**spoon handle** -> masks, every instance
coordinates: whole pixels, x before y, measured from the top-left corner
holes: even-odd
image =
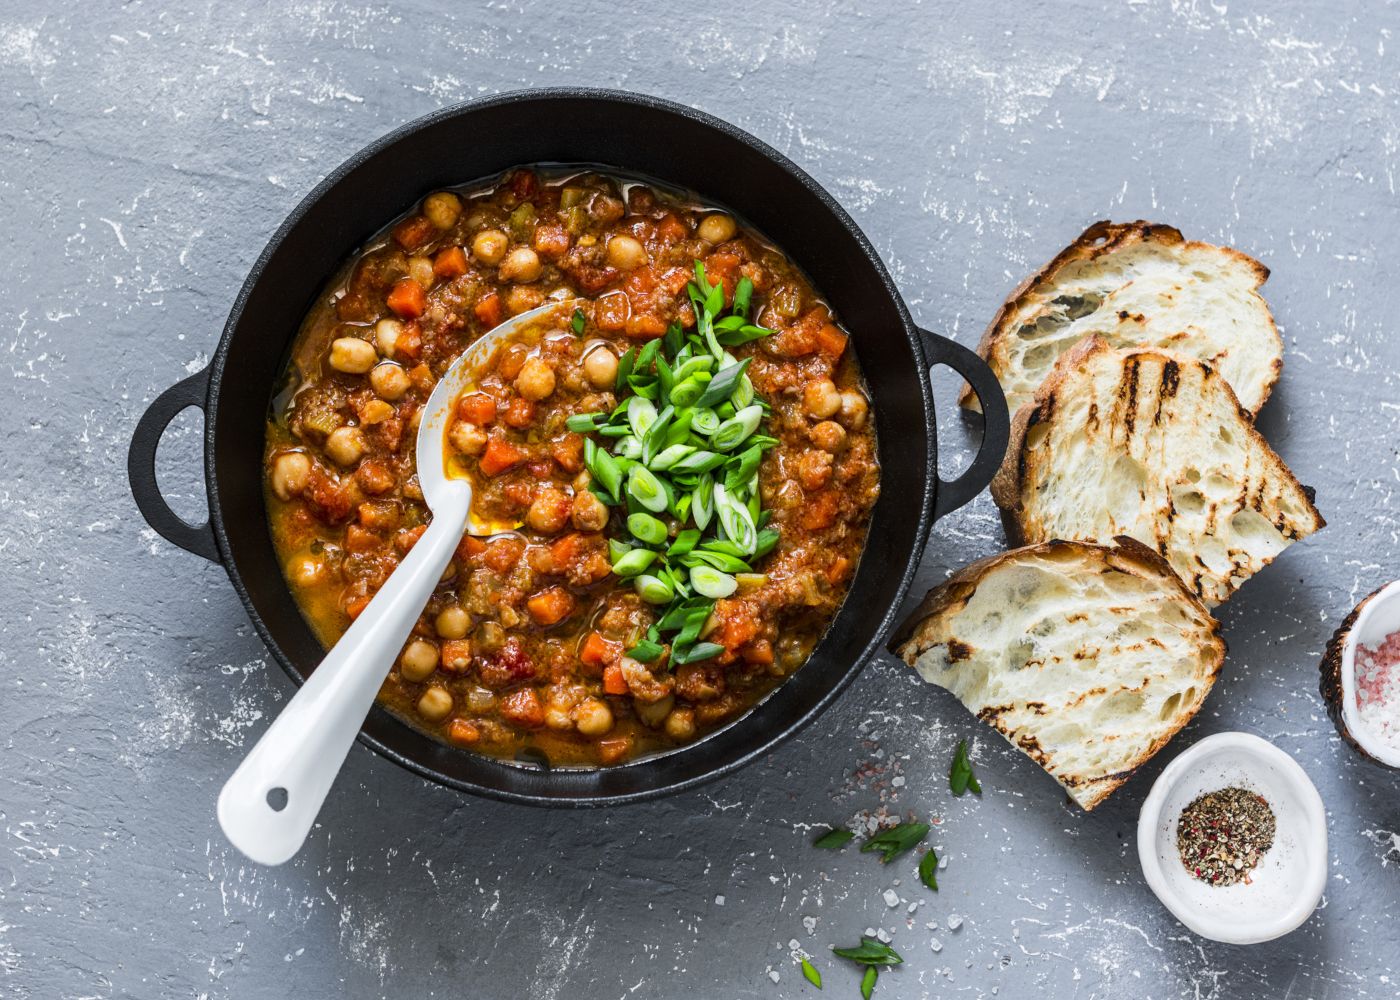
[[[463,533],[470,507],[470,491],[453,489],[436,506],[429,527],[354,622],[286,706],[224,786],[217,802],[217,817],[227,839],[254,862],[275,866],[291,858],[302,845],[379,689],[388,670],[444,572]]]

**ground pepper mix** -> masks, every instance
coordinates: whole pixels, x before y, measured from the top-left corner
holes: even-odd
[[[1183,810],[1178,822],[1177,837],[1178,852],[1183,864],[1193,876],[1211,885],[1228,886],[1242,881],[1248,884],[1250,873],[1273,844],[1276,827],[1275,816],[1267,800],[1257,793],[1240,787],[1231,787],[1200,795]]]

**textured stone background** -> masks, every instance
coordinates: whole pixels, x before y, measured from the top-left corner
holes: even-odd
[[[0,997],[451,997],[814,996],[793,965],[794,945],[814,955],[834,996],[855,997],[857,976],[825,951],[883,927],[908,960],[880,983],[878,997],[1395,997],[1400,989],[1400,780],[1361,763],[1341,744],[1320,708],[1315,667],[1327,636],[1355,599],[1396,574],[1397,278],[1400,4],[1200,3],[690,4],[358,3],[41,5],[0,2],[0,209],[7,231],[0,350],[5,478],[0,487]],[[1052,781],[888,659],[871,666],[836,707],[793,744],[727,782],[655,804],[603,812],[549,813],[466,798],[425,783],[356,747],[305,851],[281,870],[253,867],[223,843],[212,816],[218,787],[292,689],[258,642],[221,570],[165,544],[144,527],[127,494],[122,458],[136,417],[159,390],[206,363],[235,292],[268,234],[323,174],[366,141],[419,114],[474,95],[543,84],[609,84],[689,102],[745,127],[802,163],[847,206],[887,260],[919,320],[970,344],[1011,285],[1094,219],[1149,217],[1256,254],[1275,270],[1266,290],[1287,341],[1285,377],[1261,418],[1262,430],[1318,494],[1330,527],[1286,555],[1223,612],[1231,659],[1203,714],[1155,764],[1091,817],[1070,809]],[[1132,843],[1136,812],[1163,760],[1202,735],[1230,728],[1256,732],[1294,754],[1318,784],[1329,809],[1331,869],[1324,905],[1304,928],[1275,944],[1236,949],[1193,938],[1144,887]],[[937,897],[916,885],[909,859],[884,870],[867,855],[811,851],[810,829],[883,807],[937,817],[933,841],[950,860]],[[1002,543],[986,497],[943,523],[925,561],[925,583]],[[188,513],[201,508],[198,415],[186,414],[162,447],[162,483]],[[943,775],[958,738],[972,738],[986,796],[953,801]],[[965,431],[945,406],[949,464],[966,457]]]

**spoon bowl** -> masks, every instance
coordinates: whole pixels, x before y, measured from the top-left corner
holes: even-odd
[[[501,346],[529,327],[568,316],[577,305],[573,299],[551,303],[506,320],[471,344],[440,379],[424,407],[416,439],[415,459],[421,490],[432,515],[429,526],[356,619],[266,731],[221,790],[217,805],[218,820],[228,840],[253,861],[273,866],[289,860],[302,845],[390,667],[448,565],[463,534],[491,534],[493,527],[472,517],[472,488],[469,478],[449,474],[445,438],[453,417],[454,403]]]

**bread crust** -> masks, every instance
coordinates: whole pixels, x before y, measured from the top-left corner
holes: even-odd
[[[1262,286],[1270,275],[1268,266],[1240,251],[1200,241],[1187,241],[1181,232],[1172,226],[1140,220],[1124,223],[1101,220],[1092,224],[1042,268],[1025,278],[1010,294],[999,308],[986,328],[975,350],[1000,378],[1008,363],[1002,346],[1010,336],[1010,324],[1027,297],[1041,286],[1051,284],[1061,271],[1072,264],[1091,262],[1118,252],[1133,244],[1154,242],[1166,246],[1181,246],[1187,249],[1202,248],[1225,253],[1253,271],[1256,277],[1255,289]],[[1268,398],[1282,371],[1282,341],[1270,310],[1268,317],[1272,339],[1277,347],[1259,404],[1260,409]],[[980,413],[980,407],[970,385],[965,383],[958,401],[962,407]]]
[[[921,654],[933,645],[939,623],[968,604],[980,582],[1001,565],[1020,561],[1030,556],[1050,556],[1065,559],[1082,559],[1101,568],[1158,578],[1211,625],[1196,696],[1191,706],[1182,706],[1169,728],[1135,755],[1126,767],[1110,774],[1080,780],[1052,774],[1066,789],[1074,788],[1076,799],[1087,812],[1097,807],[1159,751],[1194,717],[1222,670],[1228,648],[1218,624],[1197,595],[1178,576],[1164,558],[1148,546],[1128,536],[1118,536],[1110,545],[1054,540],[1010,550],[976,561],[956,571],[942,584],[932,589],[900,628],[891,643],[890,650],[912,668]],[[1018,747],[1045,766],[1027,746]]]
[[[1254,425],[1251,415],[1239,402],[1231,386],[1212,366],[1198,359],[1154,348],[1135,348],[1116,350],[1101,338],[1092,335],[1062,355],[1036,393],[1034,402],[1024,405],[1013,418],[1007,451],[990,487],[990,493],[1001,514],[1003,525],[1011,545],[1023,545],[1031,540],[1025,506],[1027,486],[1034,479],[1037,468],[1031,464],[1026,445],[1028,434],[1035,426],[1052,421],[1059,404],[1059,395],[1076,371],[1103,354],[1117,354],[1125,365],[1135,359],[1154,358],[1184,367],[1197,366],[1204,371],[1206,379],[1218,383],[1235,407],[1243,433],[1256,445],[1274,454],[1267,441]],[[1314,491],[1302,484],[1280,458],[1275,471],[1303,496],[1313,520],[1312,533],[1327,525],[1314,503]]]

